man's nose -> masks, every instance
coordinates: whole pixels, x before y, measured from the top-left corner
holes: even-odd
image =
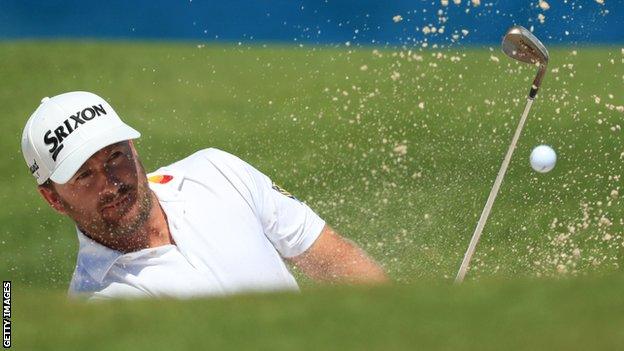
[[[104,191],[107,192],[112,192],[116,193],[119,189],[121,187],[122,183],[119,179],[114,173],[109,170],[105,170],[104,174],[105,176],[105,182]]]

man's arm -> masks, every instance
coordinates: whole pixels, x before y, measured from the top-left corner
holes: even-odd
[[[326,224],[321,233],[313,245],[301,255],[288,259],[293,263],[309,277],[318,281],[351,283],[356,284],[364,284],[388,282],[388,278],[380,265],[371,258],[361,249],[354,243],[342,237],[333,230]]]

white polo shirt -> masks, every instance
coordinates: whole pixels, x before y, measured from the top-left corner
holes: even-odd
[[[241,292],[291,289],[296,291],[299,287],[282,258],[300,255],[312,245],[323,229],[325,222],[306,205],[272,183],[268,177],[237,157],[220,150],[211,148],[199,152],[149,175],[150,184],[167,216],[170,232],[176,244],[144,249],[126,254],[106,247],[90,239],[78,230],[79,248],[76,266],[69,290],[69,296],[82,296],[92,299],[124,297],[188,297],[204,295],[220,295]]]

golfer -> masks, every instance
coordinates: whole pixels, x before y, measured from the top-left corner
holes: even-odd
[[[38,191],[54,210],[69,217],[75,222],[79,245],[76,265],[68,294],[93,300],[126,297],[189,297],[207,295],[222,295],[251,291],[298,290],[298,285],[289,269],[291,263],[314,280],[351,283],[382,283],[388,279],[380,266],[353,243],[341,237],[306,205],[275,184],[266,176],[236,156],[214,148],[202,150],[147,175],[143,167],[133,141],[141,134],[124,123],[104,99],[89,92],[71,92],[44,99],[25,125],[22,138],[22,151],[30,171],[38,183]]]

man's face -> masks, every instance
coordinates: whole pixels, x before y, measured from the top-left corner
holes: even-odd
[[[109,146],[99,151],[87,160],[71,179],[66,184],[54,184],[54,191],[57,195],[60,207],[54,206],[59,210],[73,219],[81,230],[88,234],[115,238],[132,235],[144,224],[148,217],[152,206],[151,195],[144,170],[138,158],[132,142],[124,141]]]

